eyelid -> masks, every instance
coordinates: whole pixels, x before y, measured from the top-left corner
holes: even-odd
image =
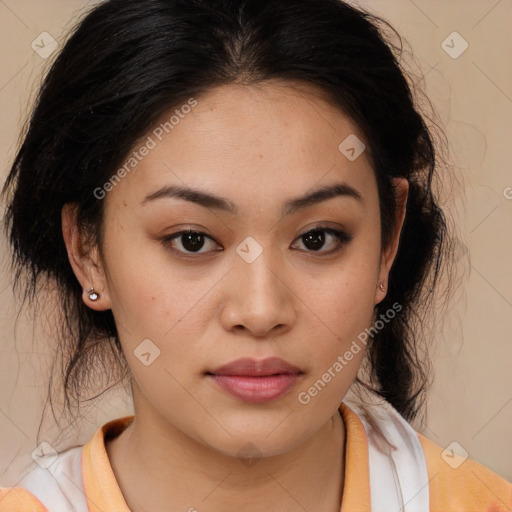
[[[213,241],[218,245],[220,245],[215,239],[203,231],[197,229],[191,228],[187,228],[166,236],[161,239],[165,247],[167,243],[179,238],[183,235],[192,233],[193,234],[199,234]],[[202,257],[210,255],[214,252],[220,252],[217,248],[213,251],[205,252],[196,252],[198,253],[189,252],[189,253],[177,250],[174,248],[170,248],[173,252],[178,254],[181,257],[189,259],[196,259],[202,256]]]
[[[313,255],[318,254],[321,256],[327,256],[338,252],[346,245],[352,241],[353,236],[343,229],[335,228],[330,226],[320,225],[322,224],[309,227],[299,235],[297,236],[296,240],[311,232],[318,231],[325,232],[333,236],[337,239],[339,246],[329,251],[303,251],[308,255]]]
[[[339,246],[333,250],[327,251],[302,251],[312,255],[318,254],[326,256],[338,252],[347,244],[352,241],[353,236],[343,229],[334,228],[330,226],[318,224],[307,228],[295,238],[291,246],[295,245],[297,240],[310,232],[319,231],[327,233],[335,237],[338,241]],[[162,242],[165,244],[179,238],[180,236],[191,233],[203,235],[204,237],[209,239],[220,245],[213,237],[198,229],[189,228],[187,229],[183,229],[170,235],[163,237]],[[194,252],[183,252],[172,248],[171,250],[176,253],[181,257],[192,259],[196,259],[210,255],[214,252],[221,252],[217,248],[213,251],[192,253]]]

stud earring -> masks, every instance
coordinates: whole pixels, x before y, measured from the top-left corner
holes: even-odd
[[[100,294],[94,290],[95,289],[91,287],[87,292],[90,300],[93,301],[97,301],[100,295]]]
[[[386,289],[385,285],[382,283],[380,283],[379,288],[383,291],[387,290]]]

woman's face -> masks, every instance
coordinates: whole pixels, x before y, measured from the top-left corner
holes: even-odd
[[[268,82],[258,86],[221,86],[169,112],[159,121],[136,148],[136,163],[106,194],[102,256],[94,265],[75,270],[85,289],[92,286],[102,294],[97,302],[84,301],[96,309],[112,309],[124,352],[132,372],[135,413],[167,431],[182,432],[202,444],[233,456],[249,442],[264,456],[286,452],[312,436],[332,417],[355,377],[363,357],[365,328],[372,326],[373,308],[386,294],[377,286],[386,279],[397,245],[381,253],[379,202],[376,181],[365,150],[358,156],[363,135],[345,115],[321,99],[315,89]],[[222,371],[218,368],[242,358],[252,359],[252,365],[235,364]],[[280,358],[291,367],[278,363],[258,366],[266,358]],[[315,195],[316,191],[338,185],[337,193]],[[183,230],[197,230],[200,234],[175,236]],[[178,187],[188,193],[175,194]]]

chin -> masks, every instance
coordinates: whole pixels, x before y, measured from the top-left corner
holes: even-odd
[[[223,455],[229,457],[235,457],[244,462],[245,459],[251,460],[266,457],[273,457],[282,455],[292,450],[310,437],[309,433],[290,432],[289,428],[277,433],[277,429],[272,433],[272,429],[256,430],[253,428],[244,431],[240,429],[236,430],[232,429],[227,430],[233,435],[231,437],[224,432],[220,437],[212,439],[211,434],[202,438],[202,443]]]

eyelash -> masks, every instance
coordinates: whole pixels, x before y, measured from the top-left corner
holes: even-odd
[[[320,251],[306,250],[305,252],[314,254],[318,253],[325,256],[331,255],[339,251],[352,240],[352,236],[343,231],[337,230],[330,227],[316,226],[310,229],[309,229],[297,237],[297,240],[311,233],[320,232],[328,233],[336,238],[339,244],[335,249],[328,251],[318,250]],[[205,233],[197,230],[190,229],[186,230],[183,230],[167,236],[161,240],[166,247],[169,243],[183,235],[190,234],[196,234],[203,235],[211,240],[216,241]],[[181,251],[171,248],[172,251],[177,253],[181,257],[191,259],[196,259],[202,255],[207,254],[203,252],[197,252],[195,253],[191,252],[185,253]]]

